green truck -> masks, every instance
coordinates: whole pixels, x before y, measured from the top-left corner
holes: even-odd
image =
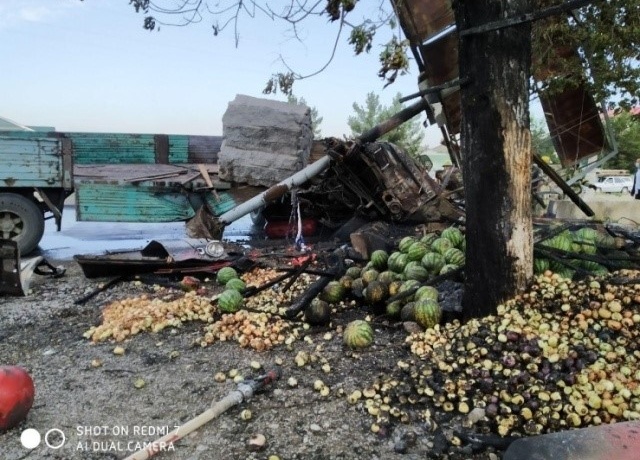
[[[37,247],[43,235],[45,220],[52,218],[60,231],[65,199],[75,193],[75,208],[78,221],[131,222],[162,222],[187,221],[193,218],[204,205],[219,214],[233,207],[233,199],[225,191],[232,185],[218,179],[217,157],[223,137],[154,134],[90,133],[22,130],[0,131],[0,239],[17,241],[21,254],[27,254]]]

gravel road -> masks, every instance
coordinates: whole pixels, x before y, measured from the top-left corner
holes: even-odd
[[[142,333],[121,343],[124,355],[113,354],[115,342],[93,343],[82,334],[101,321],[101,309],[113,300],[153,294],[153,288],[141,282],[122,282],[80,306],[73,302],[98,287],[105,279],[87,280],[74,262],[64,261],[68,273],[61,279],[35,277],[27,297],[0,297],[0,363],[26,367],[34,379],[36,390],[35,404],[24,423],[0,435],[0,458],[7,460],[30,459],[84,459],[125,458],[135,450],[206,410],[212,402],[219,400],[236,387],[231,378],[219,383],[213,376],[233,370],[248,378],[262,372],[251,367],[259,363],[265,368],[280,364],[283,377],[274,387],[213,420],[160,454],[159,459],[338,459],[499,458],[491,450],[473,454],[468,447],[456,447],[447,442],[459,420],[450,416],[427,423],[416,420],[385,425],[372,432],[373,420],[362,401],[350,405],[346,397],[355,390],[370,387],[378,376],[395,372],[399,361],[412,359],[404,343],[407,333],[400,327],[377,322],[375,345],[361,353],[347,351],[336,328],[355,318],[365,317],[365,313],[355,308],[338,315],[330,327],[303,329],[299,340],[288,346],[281,345],[261,354],[231,342],[218,342],[205,348],[195,344],[202,335],[202,323],[189,323],[178,329],[168,328],[158,333]],[[27,428],[35,428],[43,438],[39,446],[30,451],[21,445],[20,435]],[[266,446],[254,452],[246,444],[255,434],[265,435]],[[312,358],[306,366],[298,366],[294,357],[303,350]],[[325,397],[313,387],[319,379],[331,390]],[[243,421],[241,411],[249,408],[252,418]]]

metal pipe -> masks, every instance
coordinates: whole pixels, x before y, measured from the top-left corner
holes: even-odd
[[[229,224],[249,213],[260,208],[265,205],[272,202],[281,197],[291,189],[304,183],[328,168],[331,160],[330,156],[325,156],[286,179],[271,187],[265,191],[219,216],[219,222],[223,225]]]
[[[536,165],[538,165],[547,176],[556,183],[564,193],[568,195],[571,200],[588,216],[591,217],[595,215],[594,211],[582,200],[579,196],[558,174],[554,169],[550,166],[537,154],[533,154],[533,159]]]

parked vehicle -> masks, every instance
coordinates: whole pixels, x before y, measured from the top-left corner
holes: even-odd
[[[44,232],[44,220],[54,218],[59,231],[65,199],[75,192],[76,217],[80,221],[125,222],[169,222],[191,220],[205,204],[216,216],[234,206],[233,198],[221,190],[228,190],[232,184],[218,180],[217,156],[221,146],[222,137],[203,136],[103,133],[78,133],[23,131],[0,131],[0,238],[17,242],[21,254],[27,254],[36,248]]]
[[[597,183],[593,184],[593,187],[596,191],[608,193],[629,193],[633,186],[633,176],[602,176],[598,178]]]

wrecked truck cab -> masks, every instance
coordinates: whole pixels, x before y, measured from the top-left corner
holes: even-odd
[[[454,221],[462,216],[462,212],[451,203],[444,204],[439,198],[443,187],[430,176],[426,167],[430,162],[420,161],[412,157],[397,145],[387,142],[361,143],[328,138],[323,141],[325,152],[332,160],[328,169],[275,202],[264,207],[262,213],[268,225],[274,222],[289,222],[290,218],[295,219],[298,207],[303,221],[309,219],[329,228],[337,228],[356,215],[371,220],[384,220],[398,222],[419,223],[444,217]]]

